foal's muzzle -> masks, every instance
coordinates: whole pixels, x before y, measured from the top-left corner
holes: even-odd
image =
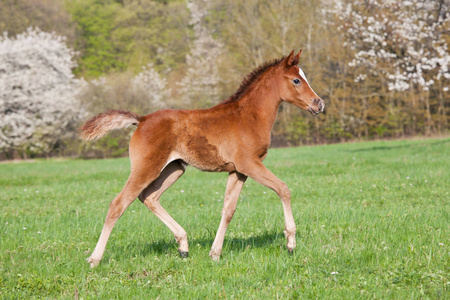
[[[308,107],[308,111],[313,115],[315,116],[324,111],[324,106],[325,108],[324,102],[323,100],[319,98],[315,98],[312,102],[312,104]]]

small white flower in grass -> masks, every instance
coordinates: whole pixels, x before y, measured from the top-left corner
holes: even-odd
[[[24,189],[24,191],[27,191],[27,189]]]
[[[132,209],[132,213],[135,213],[134,209],[133,211]]]
[[[439,243],[440,246],[444,246],[444,243]]]
[[[429,181],[425,180],[425,184],[426,183]]]
[[[265,190],[263,193],[266,194]]]
[[[37,193],[39,193],[38,189],[36,192]]]
[[[406,177],[406,179],[410,179],[410,177]]]
[[[336,275],[340,274],[336,271],[334,271],[330,273],[332,274],[330,275]]]
[[[411,186],[414,184],[410,183],[410,187]]]
[[[218,192],[215,192],[215,194],[218,194]]]
[[[319,226],[322,228],[323,228],[326,226],[324,225]]]
[[[39,234],[41,234],[41,231],[36,232]]]
[[[23,230],[26,230],[28,228],[24,227],[23,226]]]
[[[184,193],[184,190],[180,190],[181,193]]]
[[[8,225],[8,222],[6,222],[5,225]]]

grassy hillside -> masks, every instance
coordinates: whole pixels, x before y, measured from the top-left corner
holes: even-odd
[[[110,238],[103,260],[97,268],[91,270],[85,260],[93,249],[100,233],[109,203],[121,189],[129,173],[129,159],[48,161],[0,165],[0,298],[26,297],[109,298],[163,299],[174,298],[239,298],[243,299],[280,298],[445,298],[450,296],[450,238],[450,139],[425,140],[359,143],[271,150],[265,164],[290,186],[293,197],[292,205],[298,231],[297,248],[293,256],[288,256],[282,231],[284,224],[281,203],[273,192],[249,180],[243,190],[237,210],[226,236],[221,261],[217,263],[210,261],[208,254],[219,223],[227,174],[201,173],[191,168],[162,198],[162,204],[187,231],[190,245],[189,259],[179,258],[175,241],[170,231],[139,201],[135,201],[119,220]]]

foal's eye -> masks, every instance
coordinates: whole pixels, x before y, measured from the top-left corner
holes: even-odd
[[[300,80],[298,79],[294,79],[293,82],[295,85],[299,85],[300,84]]]

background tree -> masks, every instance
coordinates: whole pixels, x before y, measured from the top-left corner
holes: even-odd
[[[154,1],[150,0],[132,1],[107,1],[80,0],[67,2],[67,7],[78,27],[80,37],[77,41],[77,48],[80,52],[79,66],[76,72],[90,78],[98,77],[104,74],[129,70],[139,72],[142,66],[152,63],[157,71],[161,71],[166,74],[184,60],[188,47],[189,34],[186,29],[189,21],[188,11],[184,1]]]
[[[7,32],[10,38],[25,31],[30,27],[38,27],[45,32],[55,32],[61,36],[65,36],[69,46],[73,48],[75,44],[80,38],[77,33],[77,24],[73,20],[71,15],[64,5],[64,0],[2,0],[0,3],[0,33]]]
[[[202,108],[210,106],[217,103],[221,100],[219,86],[220,79],[218,65],[221,58],[223,45],[214,39],[209,29],[205,25],[205,18],[211,5],[210,0],[191,0],[186,3],[191,15],[190,23],[194,33],[194,39],[191,45],[190,53],[186,55],[186,70],[183,77],[180,81],[180,87],[179,91],[182,104],[195,108]]]
[[[412,131],[420,130],[415,124],[423,124],[427,135],[438,128],[447,127],[447,114],[444,102],[444,95],[448,89],[450,74],[448,68],[450,57],[447,44],[449,23],[448,4],[441,0],[429,1],[416,0],[410,1],[363,0],[345,3],[337,8],[337,12],[341,21],[340,30],[344,33],[346,46],[354,55],[353,60],[349,62],[349,66],[355,69],[355,83],[362,86],[362,93],[375,103],[376,107],[371,109],[364,117],[372,128],[378,124],[398,127],[399,124],[388,124],[392,120],[411,123]],[[404,120],[409,115],[413,120]],[[406,111],[407,115],[402,117],[402,113]]]
[[[83,82],[75,78],[71,69],[77,65],[73,60],[74,52],[66,46],[64,38],[55,34],[45,33],[38,29],[28,28],[26,32],[19,34],[14,38],[10,38],[6,34],[0,38],[0,114],[0,148],[11,151],[17,151],[24,157],[32,153],[47,153],[54,149],[67,135],[73,133],[78,120],[83,112],[76,97]]]

